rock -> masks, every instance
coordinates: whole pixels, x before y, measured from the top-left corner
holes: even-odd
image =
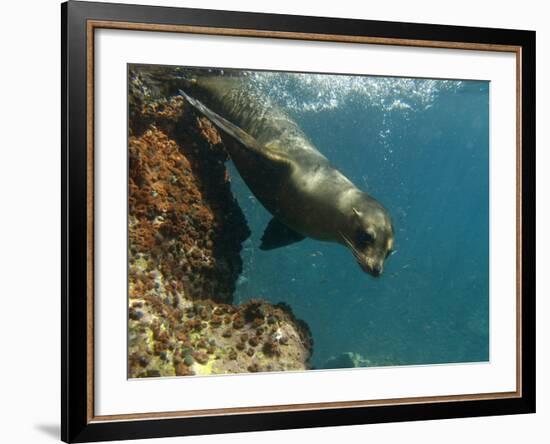
[[[402,365],[404,363],[392,356],[375,356],[367,358],[356,352],[344,352],[339,355],[328,359],[321,367],[323,369],[359,368],[360,367],[378,367],[387,366]]]
[[[132,66],[129,73],[129,250],[128,254],[129,304],[129,377],[181,376],[265,371],[304,370],[308,368],[312,347],[311,335],[306,324],[295,318],[287,305],[274,306],[263,300],[256,300],[237,306],[233,306],[233,293],[242,269],[241,248],[250,233],[243,214],[231,192],[228,174],[224,162],[228,159],[220,135],[207,119],[196,116],[176,93],[182,87],[177,68]],[[245,347],[249,337],[255,348]]]
[[[362,358],[358,353],[350,352],[344,352],[337,356],[329,358],[322,366],[323,369],[340,369],[347,368],[366,367],[369,361]]]

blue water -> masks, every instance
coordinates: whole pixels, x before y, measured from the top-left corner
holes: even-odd
[[[344,352],[358,353],[371,365],[401,365],[488,361],[489,351],[489,83],[480,81],[451,81],[371,77],[322,76],[256,73],[254,78],[258,86],[295,119],[318,149],[354,183],[380,201],[391,213],[395,230],[395,252],[386,262],[384,274],[376,279],[361,271],[350,252],[342,246],[308,239],[287,247],[271,251],[259,251],[260,239],[271,216],[252,195],[233,166],[229,164],[233,190],[245,214],[252,234],[243,247],[244,270],[238,282],[235,298],[236,303],[259,297],[275,302],[284,301],[310,326],[314,341],[312,364],[316,369],[326,367],[327,360]]]

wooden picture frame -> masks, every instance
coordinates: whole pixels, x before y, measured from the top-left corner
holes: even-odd
[[[80,442],[329,426],[526,413],[535,412],[535,32],[526,31],[296,16],[69,1],[62,4],[62,262],[62,441]],[[94,34],[99,28],[146,32],[150,31],[280,39],[398,46],[402,47],[454,49],[513,53],[516,58],[516,177],[509,178],[516,181],[516,281],[516,390],[496,393],[394,398],[390,399],[278,405],[127,414],[95,415],[94,407],[94,179]]]

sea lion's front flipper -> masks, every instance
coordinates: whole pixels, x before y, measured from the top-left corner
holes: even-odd
[[[285,225],[276,218],[272,218],[268,224],[261,239],[260,250],[269,250],[289,245],[304,239],[305,237]]]
[[[239,142],[258,158],[265,158],[269,163],[270,167],[277,166],[288,169],[292,166],[284,155],[273,148],[267,148],[261,145],[256,139],[236,125],[226,119],[210,109],[198,100],[191,97],[183,91],[179,90],[180,94],[195,108],[209,119],[217,127]]]

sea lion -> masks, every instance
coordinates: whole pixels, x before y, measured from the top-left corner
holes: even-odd
[[[375,277],[382,273],[385,260],[393,249],[393,227],[389,213],[377,200],[360,190],[319,152],[296,123],[287,114],[253,86],[249,76],[230,74],[219,71],[194,70],[191,77],[186,79],[184,89],[179,92],[191,105],[208,118],[220,129],[228,152],[238,171],[253,194],[273,216],[263,235],[261,249],[267,250],[297,242],[306,237],[339,243],[349,248],[362,269]]]

